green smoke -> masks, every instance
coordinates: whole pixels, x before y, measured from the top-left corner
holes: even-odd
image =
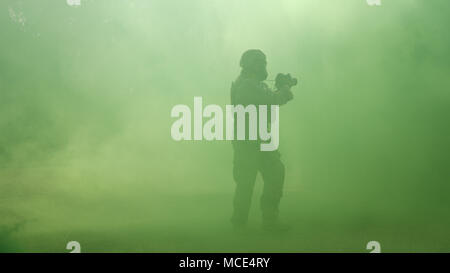
[[[448,33],[450,3],[445,0],[382,1],[382,6],[372,8],[363,0],[334,1],[330,0],[255,0],[133,1],[81,0],[81,6],[70,6],[63,0],[17,1],[5,0],[0,3],[0,237],[0,251],[67,252],[66,243],[73,240],[80,242],[84,252],[260,251],[324,251],[366,252],[365,244],[373,239],[381,243],[383,251],[450,251],[448,143],[450,37]],[[263,182],[258,178],[251,215],[250,234],[241,237],[231,232],[229,222],[234,184],[232,174],[232,151],[230,142],[174,142],[170,135],[170,111],[175,104],[192,105],[194,96],[202,96],[205,104],[230,104],[230,84],[239,74],[239,56],[248,48],[259,48],[267,54],[269,78],[273,79],[279,71],[299,77],[299,86],[294,88],[294,101],[280,109],[280,151],[286,167],[286,178],[280,216],[294,228],[284,236],[265,236],[259,230],[259,198]]]

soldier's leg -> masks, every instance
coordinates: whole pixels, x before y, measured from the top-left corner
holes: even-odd
[[[261,207],[263,219],[263,225],[269,225],[276,222],[278,218],[279,205],[282,195],[285,173],[285,165],[281,162],[279,152],[262,152],[262,157],[260,169],[264,182],[264,186],[263,193],[261,197]]]
[[[235,193],[233,203],[233,213],[231,221],[236,226],[243,226],[247,223],[250,206],[257,172],[257,165],[253,158],[243,155],[239,154],[235,154],[234,159],[233,173],[234,179],[236,183]]]

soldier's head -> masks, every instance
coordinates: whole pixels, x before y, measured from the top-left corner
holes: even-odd
[[[241,57],[240,61],[240,65],[242,69],[241,73],[247,75],[245,76],[254,77],[258,80],[262,81],[266,79],[268,75],[267,69],[266,68],[267,64],[266,60],[266,56],[261,50],[257,49],[250,49],[245,51]]]

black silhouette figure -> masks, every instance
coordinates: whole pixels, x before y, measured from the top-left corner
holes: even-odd
[[[285,174],[285,167],[280,158],[280,154],[278,150],[272,151],[260,151],[260,140],[236,140],[233,141],[234,157],[233,176],[236,183],[236,188],[233,203],[233,213],[231,221],[234,227],[240,229],[246,226],[253,191],[257,173],[260,172],[264,182],[264,189],[260,200],[260,204],[262,212],[263,228],[266,230],[271,230],[275,231],[284,230],[285,226],[281,225],[278,220],[278,209],[282,193]],[[289,75],[278,74],[275,85],[278,89],[273,91],[263,81],[267,79],[268,74],[266,68],[266,55],[260,50],[252,49],[245,52],[242,56],[240,62],[241,72],[237,79],[233,82],[231,89],[231,103],[234,105],[241,105],[246,106],[250,104],[257,105],[267,105],[269,110],[271,105],[283,105],[294,98],[290,90],[291,86],[296,85],[297,81]],[[246,117],[246,129],[248,132],[248,117]],[[235,123],[235,134],[236,132],[236,121]],[[270,122],[270,115],[268,119]]]

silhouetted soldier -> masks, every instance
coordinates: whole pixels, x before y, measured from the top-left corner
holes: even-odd
[[[233,177],[236,183],[236,189],[233,203],[234,207],[232,218],[231,220],[234,227],[239,228],[246,226],[253,191],[257,173],[260,172],[264,181],[264,188],[260,203],[262,212],[263,228],[267,230],[281,230],[285,228],[278,221],[278,208],[282,194],[285,172],[285,168],[280,159],[280,155],[278,151],[260,151],[260,145],[261,141],[239,140],[233,141],[234,155]],[[296,80],[287,75],[279,74],[276,81],[277,91],[271,90],[263,81],[267,79],[268,74],[266,68],[266,55],[260,50],[252,49],[245,52],[242,56],[240,62],[241,72],[237,79],[233,82],[231,89],[231,103],[234,105],[241,105],[246,106],[250,104],[257,105],[268,105],[269,110],[271,105],[282,105],[294,98],[289,88],[296,84]],[[248,131],[248,115],[246,118],[246,136]],[[235,134],[236,132],[236,121],[235,123]],[[270,121],[270,115],[267,120]]]

